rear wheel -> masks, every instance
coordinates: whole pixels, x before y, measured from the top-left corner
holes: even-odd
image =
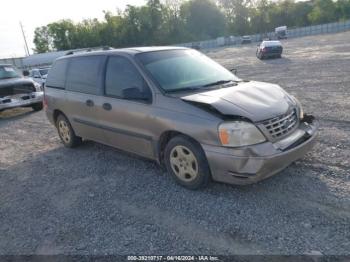
[[[34,104],[31,106],[34,111],[41,111],[43,108],[43,104],[41,103],[38,103]]]
[[[59,136],[65,147],[72,148],[76,147],[82,143],[82,139],[80,137],[76,136],[74,131],[70,123],[67,118],[63,115],[62,114],[57,117],[56,126]]]
[[[196,143],[188,138],[184,136],[177,136],[170,140],[166,147],[165,152],[165,160],[167,169],[169,173],[176,182],[181,185],[189,189],[198,189],[207,185],[210,180],[211,176],[210,171],[207,160],[203,151],[199,144]]]

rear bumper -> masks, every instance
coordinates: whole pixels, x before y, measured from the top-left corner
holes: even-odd
[[[39,103],[43,101],[43,92],[33,92],[31,93],[13,96],[9,96],[1,98],[0,99],[0,110],[10,109],[12,108],[29,106],[33,104]]]
[[[274,144],[269,142],[241,149],[234,149],[210,146],[203,146],[205,152],[208,160],[212,175],[214,181],[242,185],[251,184],[267,178],[276,174],[284,169],[293,162],[301,158],[312,149],[316,141],[318,127],[319,125],[317,121],[312,119],[310,124],[306,122],[301,124],[299,129],[289,136],[294,139],[285,138],[285,142],[281,141]]]

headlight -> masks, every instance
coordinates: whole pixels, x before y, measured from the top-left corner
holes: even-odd
[[[219,126],[219,137],[221,142],[223,146],[228,147],[238,147],[257,144],[260,143],[265,142],[266,140],[262,133],[258,129],[256,126],[248,122],[240,121],[236,121],[234,122],[230,122],[224,123]]]
[[[301,121],[304,117],[304,112],[303,108],[301,104],[297,98],[293,96],[291,96],[297,105],[299,114],[299,119],[301,119]]]
[[[34,86],[36,90],[36,92],[38,92],[43,91],[41,89],[41,85],[35,82],[34,85]]]

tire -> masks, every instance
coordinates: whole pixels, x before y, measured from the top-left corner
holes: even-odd
[[[188,138],[184,136],[177,136],[170,140],[165,149],[165,159],[166,167],[168,172],[175,181],[182,186],[188,189],[195,190],[207,186],[211,179],[211,175],[208,163],[205,155],[200,145]]]
[[[31,106],[34,111],[41,111],[43,108],[43,104],[41,103],[38,103],[34,104]]]
[[[64,115],[60,114],[57,118],[56,123],[56,127],[60,138],[65,147],[69,148],[73,148],[78,146],[82,143],[82,139],[80,137],[76,136],[74,131],[69,121]]]

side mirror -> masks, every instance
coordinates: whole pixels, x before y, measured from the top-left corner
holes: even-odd
[[[25,75],[26,77],[30,75],[29,71],[27,70],[23,70],[22,72],[24,77]]]
[[[149,92],[142,92],[139,88],[135,87],[131,87],[131,88],[124,89],[122,92],[123,96],[123,98],[130,100],[136,100],[145,101],[149,101],[151,98],[151,96]]]
[[[238,71],[236,68],[234,68],[230,69],[231,72],[236,75]]]

